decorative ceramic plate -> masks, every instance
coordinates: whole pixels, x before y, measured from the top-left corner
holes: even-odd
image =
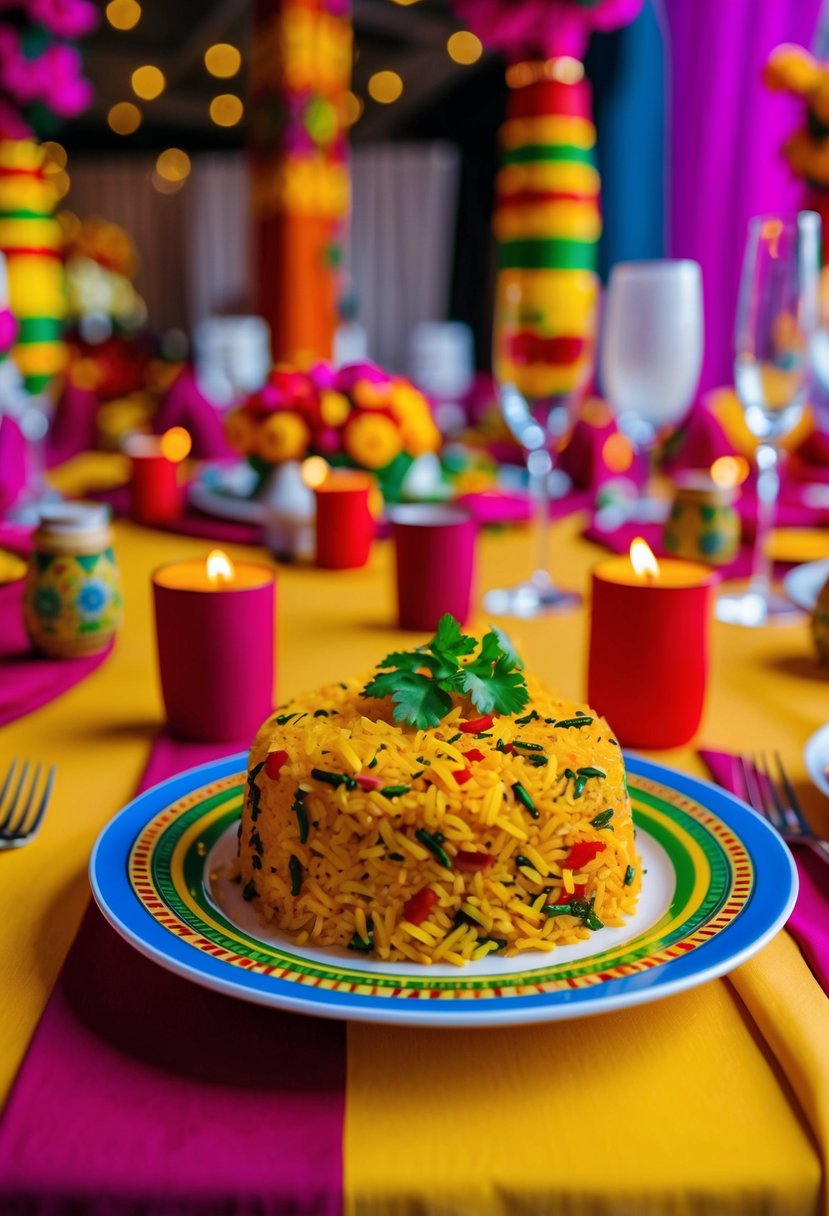
[[[203,464],[188,487],[187,494],[189,503],[204,513],[223,519],[255,525],[264,525],[267,518],[267,510],[261,502],[251,497],[257,481],[256,474],[245,461],[229,462],[216,461]]]
[[[804,751],[804,758],[807,771],[812,780],[825,796],[829,799],[829,722],[812,735],[807,741]]]
[[[712,785],[635,757],[625,758],[645,882],[637,913],[623,928],[603,928],[576,945],[508,958],[489,957],[465,967],[387,963],[342,951],[301,948],[275,930],[261,926],[253,908],[242,899],[240,887],[225,878],[226,864],[233,857],[243,796],[245,755],[241,754],[184,773],[142,794],[109,824],[98,839],[90,863],[92,887],[99,906],[116,929],[141,952],[176,973],[212,989],[259,1003],[321,1016],[424,1026],[486,1026],[561,1019],[609,1011],[671,995],[723,974],[753,955],[781,928],[793,907],[798,883],[792,858],[777,834],[739,800]]]
[[[829,559],[804,563],[795,567],[784,576],[783,583],[784,589],[791,600],[806,612],[813,612],[821,589],[829,577]]]

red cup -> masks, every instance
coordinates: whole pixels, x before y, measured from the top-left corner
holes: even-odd
[[[719,576],[703,565],[671,559],[660,559],[663,581],[634,581],[627,558],[612,558],[593,571],[587,694],[588,703],[607,719],[618,742],[627,747],[661,749],[683,746],[695,735],[702,719],[709,666],[709,626],[712,615],[713,591]]]
[[[322,484],[315,488],[316,512],[316,566],[328,569],[352,569],[364,566],[368,560],[375,531],[375,522],[370,509],[371,478],[365,474],[350,470],[335,470],[330,473]]]
[[[275,585],[273,569],[251,563],[237,564],[232,580],[217,587],[208,583],[204,562],[191,561],[162,567],[153,577],[158,659],[162,692],[169,730],[177,738],[204,741],[249,741],[273,709],[274,700],[274,653]]]
[[[130,498],[130,516],[134,521],[146,525],[167,524],[180,517],[182,509],[182,490],[179,483],[178,464],[170,460],[162,453],[160,437],[148,435],[136,435],[130,437],[123,449],[131,459]]]
[[[396,507],[389,512],[392,538],[395,546],[398,623],[401,630],[434,631],[443,615],[450,612],[462,625],[469,616],[474,567],[476,526],[471,514],[456,507],[426,504],[412,504]]]

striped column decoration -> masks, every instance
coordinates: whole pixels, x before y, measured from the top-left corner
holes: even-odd
[[[43,170],[45,155],[38,143],[27,140],[0,140],[0,251],[5,255],[8,273],[9,303],[18,323],[18,339],[11,353],[20,370],[26,387],[32,393],[42,393],[65,364],[65,348],[61,339],[66,306],[63,274],[61,229],[53,214],[58,197]]]
[[[600,233],[599,178],[594,159],[595,129],[592,120],[591,91],[579,60],[564,56],[537,63],[516,63],[508,69],[509,98],[507,116],[500,133],[502,156],[496,183],[494,229],[500,246],[496,302],[496,369],[500,382],[512,384],[527,398],[567,396],[582,386],[592,354],[592,337],[598,290],[597,245]]]

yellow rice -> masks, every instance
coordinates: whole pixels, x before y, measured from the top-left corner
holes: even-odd
[[[603,925],[621,925],[635,908],[641,881],[621,752],[606,722],[583,707],[558,697],[529,676],[530,702],[518,717],[538,716],[520,725],[513,716],[497,717],[483,738],[459,731],[460,725],[481,715],[460,702],[434,730],[417,730],[393,721],[391,701],[360,697],[363,680],[333,685],[290,702],[264,723],[253,744],[240,835],[239,867],[244,896],[254,901],[264,921],[273,923],[300,944],[343,947],[373,941],[370,953],[385,960],[463,964],[495,952],[544,951],[591,936],[583,915],[549,914],[543,909],[567,902],[575,888]],[[351,777],[361,774],[378,778],[382,789],[334,787],[310,775],[312,768]],[[403,911],[408,900],[426,887],[437,897],[425,918],[414,924]],[[574,843],[600,841],[604,849],[574,871],[565,864]],[[455,862],[459,850],[493,857],[486,869],[472,871]],[[289,755],[275,779],[267,775],[263,763],[274,750]],[[439,834],[449,868],[414,833]],[[598,769],[604,776],[587,778],[579,795],[573,776],[581,768]],[[560,727],[552,724],[586,713],[594,719],[587,727]],[[301,843],[297,790],[307,818],[307,841]],[[522,785],[539,817],[534,818],[512,789]],[[501,751],[516,740],[542,749]],[[609,826],[595,827],[590,821],[610,809]],[[473,748],[485,754],[480,762],[463,758]],[[403,795],[385,795],[383,788],[407,786]],[[471,778],[460,784],[454,774],[466,768]],[[548,764],[535,767],[531,758],[545,754]]]

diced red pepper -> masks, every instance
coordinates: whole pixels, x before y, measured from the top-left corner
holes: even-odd
[[[415,925],[419,925],[427,918],[438,898],[436,893],[430,888],[423,888],[410,897],[403,906],[404,919]]]
[[[380,789],[382,784],[380,779],[370,774],[357,774],[354,778],[358,786],[365,791]]]
[[[460,732],[471,734],[477,734],[490,729],[493,725],[494,719],[490,714],[479,718],[457,724]]]
[[[484,755],[478,748],[474,748],[462,753],[462,754],[467,761],[474,762],[478,762],[484,760]]]
[[[289,761],[289,755],[287,751],[283,750],[278,750],[269,753],[266,760],[265,767],[266,776],[272,779],[278,779],[282,768]]]
[[[456,782],[461,785],[466,783],[472,776],[472,774],[470,770],[466,768],[458,770],[454,770],[452,774]]]
[[[516,755],[516,749],[512,743],[504,744],[501,750],[505,753]]]
[[[487,869],[495,863],[492,854],[463,850],[459,850],[456,854],[454,860],[455,865],[459,868],[471,871],[481,871]]]
[[[563,888],[555,902],[559,904],[566,904],[573,900],[583,900],[586,889],[586,884],[574,884],[574,889],[572,893],[569,893]]]
[[[580,841],[573,845],[567,857],[562,864],[564,868],[578,870],[591,861],[606,848],[605,843],[596,841]]]

